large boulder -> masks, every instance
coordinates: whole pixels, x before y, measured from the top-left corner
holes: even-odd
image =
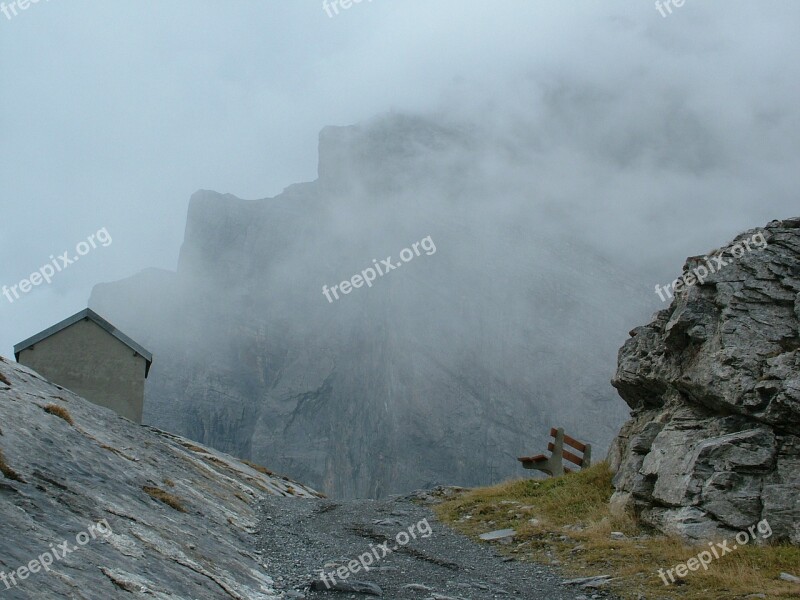
[[[615,474],[613,507],[632,511],[644,522],[664,532],[696,540],[724,537],[766,519],[773,532],[771,539],[800,543],[800,323],[800,218],[772,222],[764,228],[745,232],[728,245],[706,256],[688,259],[670,307],[656,314],[651,324],[634,329],[619,354],[618,368],[612,383],[633,411],[608,454]]]

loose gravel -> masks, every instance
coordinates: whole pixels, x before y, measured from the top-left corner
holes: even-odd
[[[612,597],[601,590],[587,590],[563,585],[564,579],[546,566],[512,561],[497,552],[492,545],[476,543],[439,522],[431,510],[412,501],[413,495],[382,500],[333,501],[325,500],[296,500],[288,498],[268,498],[262,504],[258,544],[266,571],[274,578],[276,590],[282,590],[285,598],[370,598],[376,595],[328,589],[318,582],[312,590],[310,584],[319,578],[320,571],[332,572],[387,540],[390,548],[397,547],[396,535],[427,519],[433,534],[426,538],[419,536],[375,563],[369,570],[350,575],[346,582],[350,584],[366,583],[379,586],[383,597],[393,599],[477,600],[490,599],[583,600]]]

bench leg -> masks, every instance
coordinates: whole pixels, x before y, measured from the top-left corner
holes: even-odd
[[[583,455],[583,461],[581,467],[582,470],[591,467],[591,445],[586,443],[585,449]]]
[[[563,457],[564,433],[563,428],[558,428],[556,434],[554,444],[554,448],[548,461],[552,477],[564,476]]]

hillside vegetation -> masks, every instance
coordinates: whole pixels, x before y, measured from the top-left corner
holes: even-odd
[[[499,550],[519,560],[557,565],[570,577],[609,575],[614,579],[604,587],[625,599],[658,598],[707,600],[713,598],[742,598],[752,594],[764,594],[760,598],[800,598],[800,585],[779,580],[780,572],[796,573],[800,564],[800,548],[789,546],[763,546],[747,545],[713,561],[706,570],[698,569],[666,586],[657,572],[686,562],[708,546],[690,546],[677,539],[658,534],[640,525],[630,516],[617,517],[611,514],[608,501],[613,491],[611,473],[606,463],[600,463],[585,471],[553,479],[511,481],[492,487],[467,491],[437,507],[438,516],[458,530],[474,538],[489,531],[509,528],[517,531],[512,543],[498,546]]]

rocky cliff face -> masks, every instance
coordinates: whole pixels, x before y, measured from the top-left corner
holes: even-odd
[[[249,201],[208,191],[193,196],[177,273],[150,270],[124,281],[95,287],[90,306],[154,352],[156,358],[148,384],[144,422],[273,466],[336,497],[379,497],[439,483],[477,485],[524,473],[514,457],[542,451],[550,426],[559,425],[603,451],[626,416],[606,382],[614,370],[613,356],[633,320],[647,313],[642,300],[651,291],[632,287],[630,274],[614,268],[574,227],[562,203],[537,196],[512,180],[530,176],[530,159],[518,156],[519,149],[501,149],[516,175],[495,172],[501,167],[486,158],[486,141],[474,133],[409,117],[387,117],[362,126],[325,129],[320,136],[319,180],[290,187],[277,198]],[[399,265],[400,251],[429,236],[435,247],[350,294],[329,302],[321,291],[385,260]]]
[[[277,597],[252,535],[258,522],[257,506],[270,495],[312,498],[318,495],[305,486],[258,471],[236,459],[174,435],[137,425],[42,379],[36,372],[0,359],[0,524],[0,597],[50,600],[54,598],[123,598],[260,600]]]
[[[625,424],[610,453],[616,473],[614,504],[633,509],[642,519],[661,530],[696,539],[726,536],[767,518],[777,539],[800,543],[800,311],[800,218],[769,223],[765,228],[744,233],[727,246],[712,253],[711,265],[717,269],[702,283],[680,288],[669,309],[659,312],[649,325],[635,329],[619,354],[619,365],[613,384],[633,411],[633,418]],[[707,264],[703,256],[688,259],[683,274],[704,273],[696,269]]]

